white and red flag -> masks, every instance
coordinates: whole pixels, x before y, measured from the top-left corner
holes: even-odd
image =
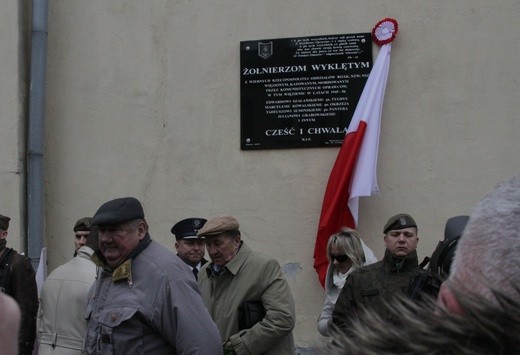
[[[370,196],[379,193],[376,175],[376,170],[379,140],[381,115],[390,62],[391,43],[397,33],[398,26],[395,20],[386,18],[378,22],[372,31],[372,36],[375,43],[381,46],[380,50],[369,76],[357,105],[330,175],[324,196],[314,252],[314,267],[317,271],[320,283],[324,285],[328,262],[326,252],[326,247],[329,237],[337,232],[344,226],[356,228],[358,223],[358,212],[359,196]]]

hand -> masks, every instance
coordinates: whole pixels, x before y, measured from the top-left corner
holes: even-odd
[[[236,353],[231,342],[230,338],[229,338],[223,343],[222,347],[223,346],[224,355],[236,355]]]

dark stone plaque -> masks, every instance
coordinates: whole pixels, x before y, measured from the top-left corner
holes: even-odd
[[[240,43],[241,81],[241,150],[319,147],[333,147],[341,145],[354,111],[372,67],[372,45],[370,33],[317,36],[309,37],[244,41]]]

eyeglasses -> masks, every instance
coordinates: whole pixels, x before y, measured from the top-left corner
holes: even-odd
[[[337,260],[339,262],[345,262],[351,259],[346,255],[340,255],[330,254],[330,257],[331,261]]]

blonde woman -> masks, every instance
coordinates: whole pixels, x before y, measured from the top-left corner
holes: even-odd
[[[318,320],[318,331],[324,336],[330,336],[330,332],[329,327],[332,321],[331,318],[335,303],[348,275],[357,268],[376,262],[377,260],[372,251],[365,245],[360,236],[356,231],[350,228],[344,227],[341,231],[331,236],[328,241],[327,246],[327,254],[329,261],[325,284],[325,291],[326,295],[322,311]]]

